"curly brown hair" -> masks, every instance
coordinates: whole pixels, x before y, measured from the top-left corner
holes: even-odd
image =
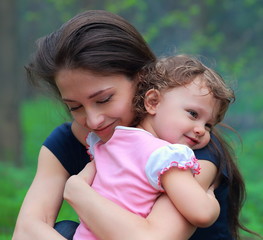
[[[147,112],[144,106],[144,100],[146,92],[151,89],[155,89],[161,92],[172,88],[189,84],[198,76],[203,81],[214,97],[220,101],[220,109],[216,119],[217,119],[217,123],[222,121],[230,103],[234,101],[235,97],[233,92],[225,83],[222,77],[214,70],[206,66],[200,61],[197,58],[186,55],[178,55],[160,59],[147,65],[139,72],[137,80],[138,82],[136,92],[134,99],[135,118],[134,125],[137,125],[146,116]]]

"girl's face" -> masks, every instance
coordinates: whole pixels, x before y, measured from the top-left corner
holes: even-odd
[[[134,83],[122,74],[116,74],[107,76],[99,75],[87,70],[79,69],[64,69],[59,71],[56,77],[56,83],[61,95],[62,99],[69,109],[75,121],[89,130],[95,133],[105,142],[109,140],[113,134],[116,125],[129,126],[132,121],[134,116],[132,102],[135,91]]]
[[[158,103],[154,108],[154,111],[147,118],[152,124],[146,125],[154,135],[171,143],[177,143],[184,144],[193,149],[199,149],[207,145],[210,140],[210,134],[211,128],[216,124],[216,115],[219,110],[219,101],[215,99],[201,80],[198,77],[187,85],[173,88],[160,95],[160,99]]]

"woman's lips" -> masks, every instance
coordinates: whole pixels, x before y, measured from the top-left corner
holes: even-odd
[[[115,125],[116,121],[102,128],[94,130],[92,131],[95,133],[103,140],[103,138],[110,136],[112,136],[113,133],[115,129]]]

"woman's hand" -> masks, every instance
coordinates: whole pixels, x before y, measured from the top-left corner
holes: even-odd
[[[66,183],[63,196],[65,200],[69,202],[71,204],[73,203],[75,199],[81,198],[83,194],[83,190],[87,187],[92,184],[94,177],[96,173],[96,169],[94,161],[88,163],[84,168],[78,175],[74,175],[69,178]]]
[[[86,182],[87,184],[91,185],[95,176],[96,172],[96,168],[95,163],[96,162],[92,161],[88,163],[84,168],[78,175],[79,176],[83,178]]]
[[[63,196],[65,200],[69,202],[70,205],[71,203],[75,201],[73,200],[79,196],[83,185],[87,185],[84,178],[78,175],[72,175],[67,181],[65,185],[64,192]]]
[[[213,197],[211,198],[215,198],[214,189],[215,191],[215,185],[214,184],[210,186],[207,191],[207,195]]]

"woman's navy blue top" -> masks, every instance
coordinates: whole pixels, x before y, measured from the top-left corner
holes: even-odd
[[[71,123],[64,123],[55,129],[47,138],[43,144],[45,146],[54,154],[71,176],[79,173],[85,166],[90,160],[88,155],[86,151],[86,147],[81,144],[75,137],[72,132],[71,127]],[[215,195],[219,203],[221,208],[219,217],[215,223],[211,226],[207,228],[198,228],[190,239],[191,240],[233,240],[230,233],[229,226],[227,218],[227,206],[228,208],[227,199],[228,194],[227,173],[223,171],[223,179],[218,187],[215,191]],[[218,160],[209,147],[202,148],[204,149],[195,150],[195,154],[198,159],[205,159],[212,162],[218,167]]]

